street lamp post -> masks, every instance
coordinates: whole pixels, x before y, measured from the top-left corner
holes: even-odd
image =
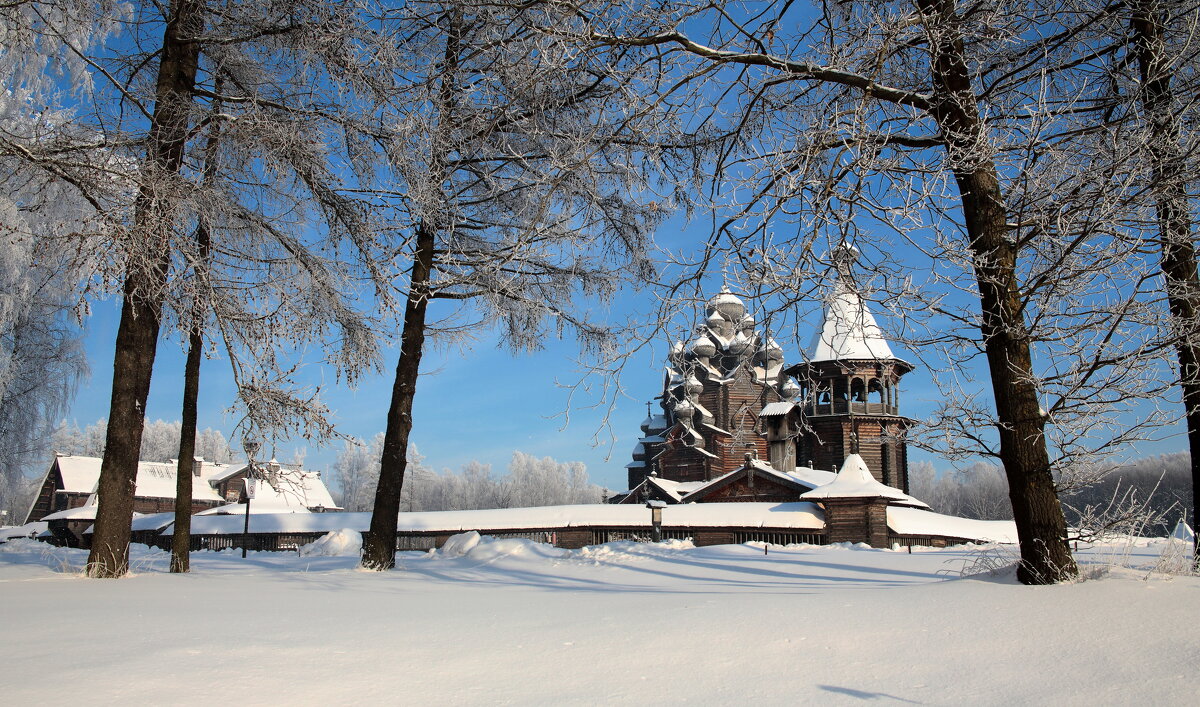
[[[250,508],[250,502],[254,496],[256,475],[254,457],[261,444],[252,432],[243,437],[243,448],[247,457],[247,475],[244,480],[245,486],[246,504],[244,526],[242,542],[242,558],[246,558],[247,554]]]
[[[652,510],[652,541],[657,543],[662,541],[662,512],[666,505],[665,501],[657,500],[651,500],[646,503],[646,507]]]

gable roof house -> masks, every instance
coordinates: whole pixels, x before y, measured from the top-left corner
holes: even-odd
[[[102,460],[95,457],[57,455],[46,474],[25,522],[49,521],[51,533],[61,542],[80,544],[85,530],[95,521],[96,493]],[[274,471],[267,471],[257,484],[253,513],[342,511],[333,500],[318,471],[287,465],[267,465]],[[192,489],[192,513],[217,512],[227,505],[243,501],[245,482],[249,470],[246,464],[223,465],[196,459]],[[143,462],[138,464],[133,511],[135,515],[174,512],[177,463]]]

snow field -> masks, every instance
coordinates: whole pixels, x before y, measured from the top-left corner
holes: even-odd
[[[0,545],[0,592],[5,608],[0,632],[9,653],[0,664],[5,703],[196,704],[233,700],[243,704],[758,704],[912,702],[927,704],[1193,704],[1200,643],[1193,630],[1200,615],[1200,578],[1149,575],[1166,542],[1097,547],[1080,553],[1084,562],[1120,559],[1134,569],[1092,570],[1097,579],[1047,588],[1022,587],[1008,574],[960,580],[957,570],[973,560],[972,549],[892,551],[849,546],[726,546],[695,548],[685,542],[651,544],[613,543],[570,552],[521,540],[480,538],[465,534],[442,552],[399,554],[400,569],[381,575],[356,569],[354,543],[331,536],[316,555],[195,553],[191,575],[169,575],[165,553],[136,553],[135,576],[122,580],[87,580],[70,573],[87,555],[23,540]]]

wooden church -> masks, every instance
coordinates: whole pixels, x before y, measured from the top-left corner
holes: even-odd
[[[913,422],[899,413],[899,380],[914,367],[895,356],[854,283],[850,270],[854,257],[853,248],[843,247],[835,253],[836,277],[825,304],[823,321],[802,363],[785,364],[783,350],[766,332],[759,331],[743,300],[725,288],[706,302],[705,318],[691,343],[676,342],[668,358],[661,395],[654,399],[661,412],[648,415],[628,466],[629,491],[614,498],[615,503],[661,500],[671,503],[701,501],[790,501],[830,481],[852,453],[861,456],[874,480],[908,495],[906,433]]]

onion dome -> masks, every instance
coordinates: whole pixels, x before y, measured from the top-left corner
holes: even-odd
[[[695,407],[687,400],[682,400],[677,402],[673,409],[676,419],[687,426],[691,427],[691,421],[695,411]]]
[[[683,342],[677,340],[666,358],[673,364],[679,365],[684,359],[685,348]]]
[[[729,343],[728,348],[729,352],[735,355],[742,355],[748,350],[751,344],[751,340],[739,332],[739,334]]]
[[[722,287],[721,291],[707,302],[707,310],[710,315],[715,312],[719,313],[726,319],[730,321],[739,321],[746,313],[746,308],[741,299],[731,293],[727,287]]]
[[[719,312],[713,311],[708,317],[705,323],[709,329],[723,335],[728,325],[727,321]]]
[[[778,361],[783,359],[783,350],[773,338],[769,338],[766,343],[764,349],[767,359],[773,361]]]
[[[748,314],[739,321],[738,327],[740,331],[748,335],[753,331],[756,323],[754,317]]]
[[[697,395],[703,391],[703,385],[701,381],[694,376],[689,376],[684,384],[684,392],[690,397]]]
[[[707,337],[701,336],[694,341],[691,345],[691,350],[696,356],[705,357],[710,357],[716,354],[716,348],[712,341]]]
[[[785,381],[781,387],[780,391],[783,398],[787,400],[792,400],[801,392],[801,388],[797,385],[795,381],[789,377]]]

